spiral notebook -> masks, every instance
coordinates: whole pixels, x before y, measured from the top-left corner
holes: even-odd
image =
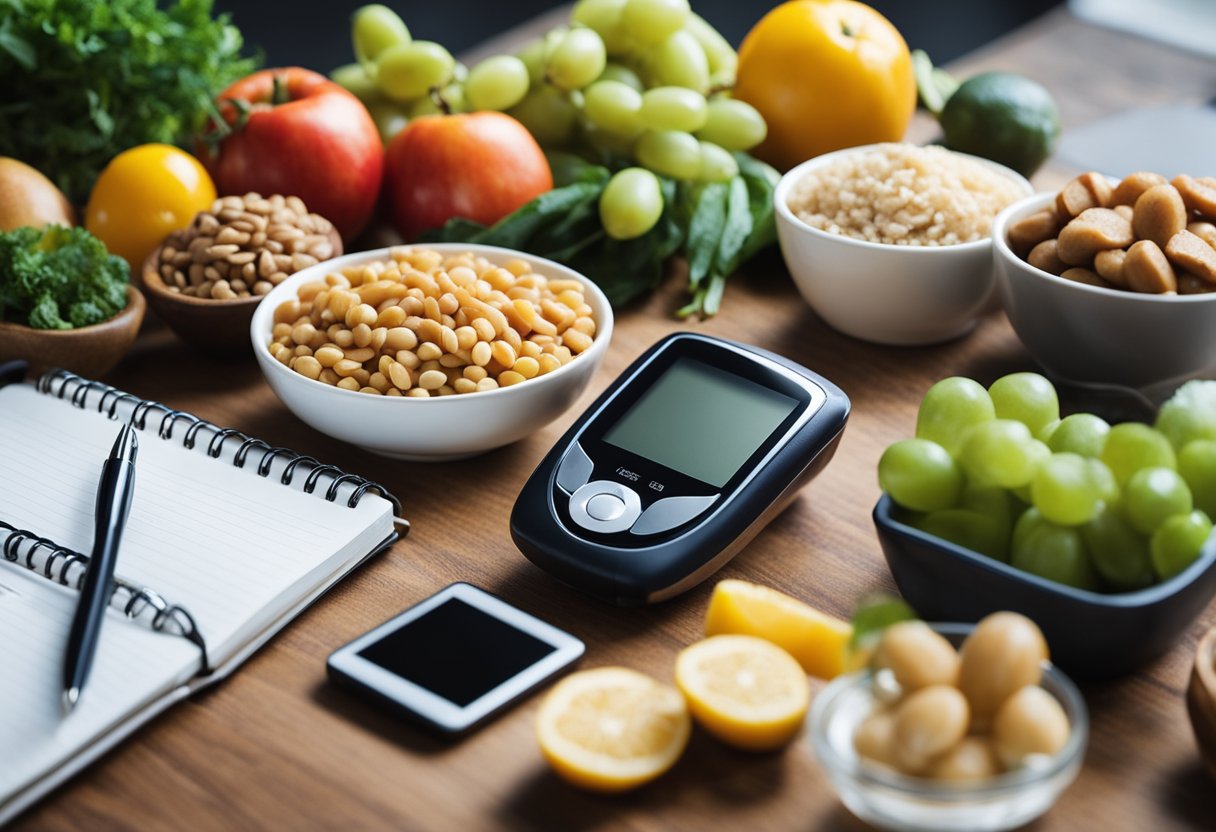
[[[0,826],[176,701],[227,675],[309,604],[358,565],[398,539],[393,522],[401,507],[381,486],[307,457],[60,370],[36,382],[0,385],[0,695]],[[70,717],[60,714],[60,691],[67,634],[91,544],[93,507],[101,466],[123,420],[142,430],[134,499],[118,559],[115,589],[88,686]]]

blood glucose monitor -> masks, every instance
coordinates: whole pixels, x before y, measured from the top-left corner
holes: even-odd
[[[844,428],[851,405],[842,391],[826,379],[785,358],[751,346],[697,334],[679,333],[665,338],[631,365],[588,409],[541,462],[522,489],[511,514],[511,536],[526,557],[571,586],[619,604],[650,603],[670,598],[695,586],[727,562],[831,459]]]

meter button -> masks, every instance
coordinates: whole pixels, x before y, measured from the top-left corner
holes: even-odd
[[[639,518],[631,529],[631,533],[637,535],[655,534],[675,528],[691,520],[715,503],[721,495],[683,496],[671,497],[654,502]]]
[[[598,480],[581,486],[570,496],[569,511],[572,521],[590,531],[602,533],[622,532],[630,528],[642,513],[640,497],[635,491],[620,483],[607,480]]]
[[[588,500],[586,507],[587,514],[596,520],[609,521],[619,518],[625,511],[625,502],[620,498],[614,495],[601,493],[595,495]]]
[[[557,472],[556,479],[557,485],[567,493],[572,493],[587,482],[593,470],[593,463],[578,443],[574,443],[563,459]]]

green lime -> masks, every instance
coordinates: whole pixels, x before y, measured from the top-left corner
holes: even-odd
[[[974,76],[962,83],[946,102],[938,118],[944,131],[946,147],[990,159],[1008,166],[1028,177],[1052,154],[1060,134],[1059,112],[1054,99],[1043,86],[1023,76],[1001,72],[990,72]]]

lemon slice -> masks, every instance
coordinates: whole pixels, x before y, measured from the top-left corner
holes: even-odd
[[[771,588],[738,580],[721,580],[713,590],[706,618],[705,631],[707,636],[732,633],[758,636],[781,647],[794,657],[808,674],[825,679],[832,679],[847,669],[846,658],[853,629],[849,623],[832,617],[790,596]]]
[[[543,754],[558,775],[577,786],[600,792],[618,792],[637,787],[660,776],[674,764],[687,744],[692,724],[685,701],[678,691],[636,671],[617,667],[607,667],[573,673],[553,688],[542,703],[538,716],[537,733]]]
[[[786,651],[769,641],[749,635],[717,635],[685,648],[677,657],[675,673],[677,685],[687,700],[693,716],[702,727],[726,743],[746,750],[761,751],[772,750],[788,742],[798,731],[809,708],[810,690],[806,675],[799,663]]]

